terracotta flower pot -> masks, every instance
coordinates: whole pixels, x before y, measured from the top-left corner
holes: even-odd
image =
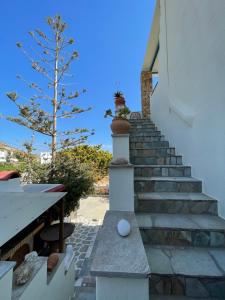
[[[49,272],[53,272],[52,271],[55,267],[57,264],[59,260],[59,258],[58,254],[54,253],[53,253],[48,257],[47,264],[47,269]]]
[[[117,118],[113,119],[113,120],[111,124],[111,129],[114,135],[115,134],[125,134],[129,133],[129,131],[131,127],[131,126],[128,120],[120,118]]]
[[[115,100],[115,104],[116,106],[125,105],[125,101],[124,97],[116,97]]]

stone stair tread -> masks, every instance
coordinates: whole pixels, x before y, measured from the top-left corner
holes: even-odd
[[[137,181],[166,181],[183,182],[201,182],[201,181],[195,178],[191,177],[134,177],[134,180]]]
[[[138,158],[151,158],[155,157],[157,158],[164,157],[162,158],[171,157],[177,157],[175,158],[179,157],[183,157],[181,155],[171,154],[165,153],[167,154],[161,154],[160,156],[154,155],[152,155],[148,157],[144,157],[140,155],[135,155],[133,158],[133,159]],[[140,165],[139,163],[138,165]],[[147,165],[146,163],[145,165]]]
[[[154,300],[222,300],[218,298],[202,298],[190,297],[178,295],[150,295],[151,298],[149,299]]]
[[[139,200],[163,200],[177,200],[184,201],[188,200],[197,201],[213,201],[217,202],[217,200],[203,193],[186,193],[176,192],[178,193],[170,192],[150,192],[148,193],[136,193],[137,196]]]
[[[211,215],[205,214],[181,214],[153,213],[142,213],[137,212],[136,217],[138,222],[139,228],[152,229],[164,229],[187,230],[200,230],[221,231],[225,231],[225,220],[218,216]]]
[[[183,165],[171,165],[173,164],[169,165],[168,164],[166,165],[162,165],[164,164],[160,165],[161,164],[154,165],[150,165],[152,164],[146,165],[147,164],[143,165],[134,165],[134,168],[182,168],[189,167],[191,166]]]
[[[152,245],[154,246],[145,246],[146,253],[150,266],[151,274],[168,275],[184,276],[193,277],[208,277],[212,278],[219,277],[225,277],[225,249],[201,248],[186,247],[162,246]]]
[[[139,136],[140,133],[146,134],[143,136],[151,136],[151,133],[156,133],[154,132],[161,133],[161,131],[157,130],[153,130],[149,132],[137,132],[137,133],[136,135],[135,131],[130,132],[130,136],[135,137],[135,136]]]
[[[136,147],[132,149],[129,150],[148,150],[146,151],[151,150],[157,150],[164,149],[162,150],[167,149],[175,149],[175,147],[173,147],[165,146],[167,147],[163,146],[165,147],[160,146],[159,147],[155,147],[145,148],[141,147],[143,148],[137,147]]]

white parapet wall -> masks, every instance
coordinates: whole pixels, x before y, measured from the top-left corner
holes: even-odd
[[[129,163],[129,134],[114,134],[112,135],[113,145],[113,160],[120,158],[125,158]]]
[[[0,300],[52,300],[50,299],[58,300],[69,300],[73,298],[74,292],[74,284],[75,270],[73,260],[74,255],[70,260],[70,264],[68,267],[68,262],[64,254],[59,254],[60,258],[59,262],[52,274],[47,273],[47,257],[39,257],[39,260],[34,269],[32,277],[28,282],[23,285],[19,286],[15,284],[15,272],[13,275],[13,266],[16,264],[13,262],[0,262]],[[12,264],[12,268],[7,271],[7,264]],[[65,259],[67,263],[65,265]]]
[[[121,165],[113,165],[111,164],[109,168],[109,176],[110,180],[109,185],[109,206],[110,210],[127,211],[134,211],[134,172],[133,165],[129,164]]]
[[[96,248],[93,258],[90,271],[91,275],[96,276],[96,300],[149,300],[149,282],[150,270],[137,222],[134,212],[114,211],[108,211],[105,216],[102,228],[99,232],[97,238],[98,242]],[[127,220],[130,224],[131,230],[128,236],[124,237],[118,234],[117,229],[118,222],[122,219]]]

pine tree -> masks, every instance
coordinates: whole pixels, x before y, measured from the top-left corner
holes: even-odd
[[[54,168],[57,150],[64,148],[72,147],[85,141],[89,135],[94,134],[94,130],[89,130],[85,128],[76,128],[72,130],[60,131],[58,127],[58,123],[60,119],[75,118],[77,114],[89,111],[91,107],[84,109],[77,106],[75,102],[79,95],[85,93],[85,89],[79,91],[73,89],[74,82],[68,82],[73,76],[70,72],[71,65],[78,57],[78,52],[74,50],[74,39],[65,37],[65,32],[67,25],[62,19],[59,14],[54,17],[47,17],[47,23],[50,34],[46,34],[42,31],[38,29],[29,32],[30,37],[32,38],[35,45],[32,49],[31,53],[24,48],[21,42],[16,43],[17,47],[22,51],[30,63],[33,70],[43,76],[46,83],[43,88],[43,80],[41,85],[35,82],[28,81],[18,74],[17,79],[22,80],[28,88],[32,89],[35,93],[30,97],[26,98],[13,91],[8,92],[6,95],[16,106],[18,110],[18,116],[6,116],[8,120],[28,128],[35,132],[48,136],[52,140],[49,144],[52,156],[52,171]]]

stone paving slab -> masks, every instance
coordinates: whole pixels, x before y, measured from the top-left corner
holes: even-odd
[[[199,248],[184,248],[164,246],[145,246],[146,252],[148,258],[151,271],[151,274],[170,275],[196,277],[225,277],[225,249]]]
[[[80,200],[80,206],[77,212],[72,213],[69,220],[75,224],[75,228],[73,233],[66,241],[67,244],[71,244],[75,253],[75,283],[74,281],[75,294],[73,300],[95,300],[95,288],[96,282],[95,277],[90,275],[90,266],[95,245],[96,238],[98,231],[102,224],[105,213],[109,205],[108,201],[108,197],[104,196],[91,196]]]
[[[80,216],[76,219],[72,221],[75,223],[75,228],[73,234],[66,240],[66,244],[71,244],[75,253],[75,262],[76,278],[79,278],[79,274],[82,268],[83,262],[84,264],[85,258],[89,257],[91,253],[95,239],[97,233],[100,225],[99,226],[99,221],[91,221],[84,218]]]

